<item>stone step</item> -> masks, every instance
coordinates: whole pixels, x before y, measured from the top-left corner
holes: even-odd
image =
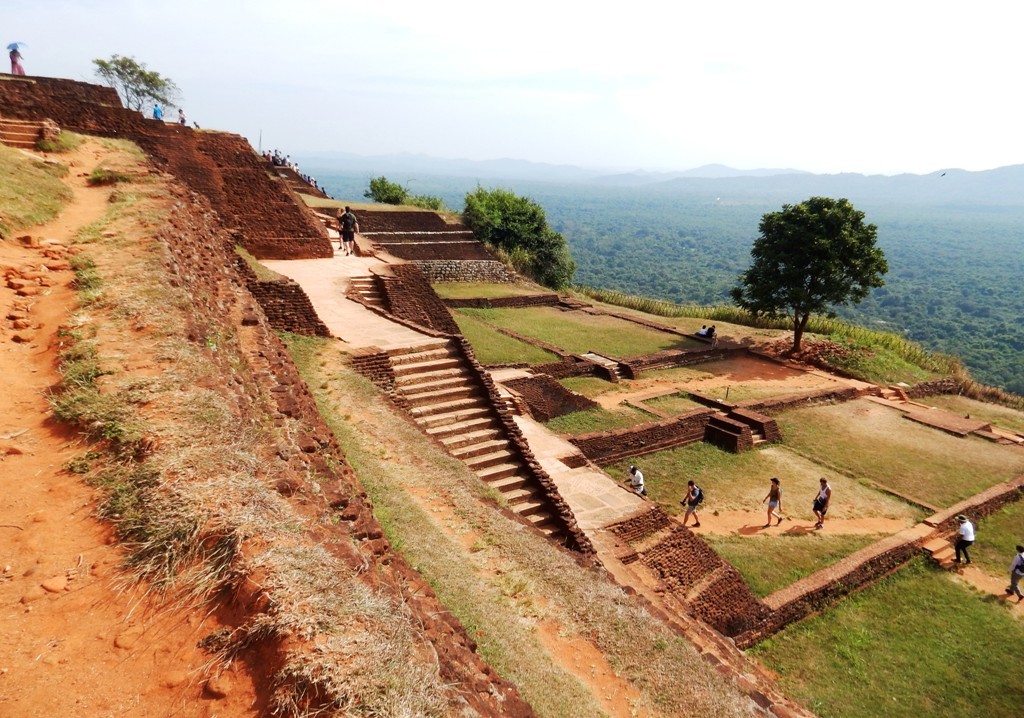
[[[474,457],[486,455],[507,447],[510,443],[503,438],[495,438],[473,443],[468,443],[461,446],[450,448],[449,451],[454,457],[467,462]]]
[[[518,511],[518,505],[535,500],[541,500],[536,498],[537,493],[534,489],[526,487],[521,487],[501,492],[503,497],[514,511]]]
[[[930,540],[923,544],[922,547],[926,552],[932,553],[946,547],[951,546],[950,542],[946,539],[942,537],[938,537]]]
[[[515,512],[522,516],[530,518],[532,523],[540,523],[540,521],[534,521],[533,516],[539,516],[541,520],[552,516],[547,501],[542,498],[535,497],[521,502],[512,507]]]
[[[417,395],[439,391],[452,387],[462,387],[471,381],[470,376],[466,371],[444,375],[440,378],[408,385],[402,384],[402,390],[403,396],[410,400]]]
[[[396,376],[405,376],[446,369],[458,368],[462,366],[462,361],[460,357],[449,357],[447,358],[409,363],[392,364]]]
[[[947,560],[951,560],[955,558],[955,550],[952,546],[948,546],[932,552],[931,557],[935,560],[940,562]]]
[[[423,418],[441,414],[448,414],[475,408],[479,408],[490,409],[480,397],[465,397],[449,401],[418,405],[410,409],[410,414],[418,421]]]
[[[435,429],[443,426],[462,423],[472,419],[487,418],[491,418],[491,413],[490,408],[486,406],[480,407],[472,407],[450,412],[419,417],[415,419],[416,423],[426,430]]]
[[[418,364],[431,361],[452,358],[460,359],[460,355],[451,348],[446,346],[426,349],[420,349],[419,351],[390,356],[391,363],[396,367],[408,364]]]
[[[416,353],[422,351],[448,346],[450,345],[450,341],[441,339],[433,342],[413,346],[393,348],[388,351],[389,357],[398,357],[403,355]]]
[[[489,483],[515,475],[520,471],[520,467],[518,463],[501,463],[496,465],[490,466],[476,472],[478,477],[484,481]]]
[[[473,426],[468,428],[464,431],[457,431],[443,437],[438,437],[442,444],[451,452],[461,448],[474,446],[494,440],[503,439],[503,432],[493,418],[488,418],[472,422]]]
[[[402,395],[412,406],[417,407],[432,404],[437,404],[458,399],[464,399],[472,397],[482,398],[479,391],[475,386],[464,383],[457,383],[449,386],[425,391],[402,391]]]
[[[530,481],[528,476],[517,474],[490,482],[489,485],[504,495],[508,495],[518,490],[522,490]],[[531,495],[534,492],[530,491]]]
[[[469,380],[470,375],[462,365],[455,367],[447,367],[435,370],[412,373],[400,376],[396,376],[396,382],[401,390],[405,393],[414,387],[420,387],[424,385],[445,380],[456,378],[463,380]]]
[[[516,455],[510,449],[504,448],[487,454],[483,454],[463,459],[464,463],[477,473],[483,469],[502,464],[518,464]]]
[[[457,444],[466,437],[479,432],[500,431],[495,424],[495,419],[489,415],[471,418],[448,424],[443,424],[432,427],[425,428],[426,433],[430,436],[437,439],[449,449],[453,444]],[[475,439],[466,439],[470,442]]]

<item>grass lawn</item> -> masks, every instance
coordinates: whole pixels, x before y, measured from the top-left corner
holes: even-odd
[[[606,471],[615,478],[624,480],[630,463],[636,463],[644,473],[646,488],[651,498],[660,502],[669,513],[678,514],[683,510],[678,502],[685,494],[687,481],[693,479],[704,489],[707,497],[704,507],[708,514],[716,510],[749,510],[758,512],[757,524],[761,525],[764,507],[761,502],[768,491],[770,477],[780,477],[783,515],[812,519],[811,503],[818,490],[818,479],[824,475],[830,480],[834,494],[829,516],[837,518],[864,516],[905,519],[909,526],[924,517],[921,510],[852,479],[837,474],[779,445],[734,455],[704,442],[697,442],[687,446],[639,457],[612,465]]]
[[[561,384],[570,390],[591,398],[592,398],[611,392],[621,391],[623,385],[614,383],[595,377],[571,377],[560,380]]]
[[[982,520],[977,527],[977,541],[971,548],[972,561],[992,575],[1009,577],[1008,569],[1016,553],[1015,545],[1024,545],[1024,501],[1019,501],[1005,507],[998,512]]]
[[[602,303],[586,297],[580,297],[600,308],[616,313],[633,315],[689,333],[697,331],[704,325],[714,324],[718,335],[724,339],[741,343],[759,343],[772,340],[779,337],[792,335],[792,330],[765,329],[719,321],[712,321],[705,318],[683,317],[669,317],[651,314],[633,309]],[[809,337],[813,335],[804,335]]]
[[[554,293],[545,288],[503,283],[469,283],[450,282],[446,283],[436,283],[432,285],[436,293],[442,298],[491,298],[517,296],[530,296]]]
[[[960,415],[969,415],[974,419],[990,422],[1001,428],[1017,432],[1024,432],[1024,413],[1007,407],[978,401],[961,396],[951,395],[943,395],[917,400],[918,402],[946,410],[952,413]]]
[[[695,348],[704,345],[697,341],[650,329],[613,317],[592,315],[581,312],[565,312],[549,307],[531,307],[520,309],[461,309],[458,313],[540,340],[576,354],[592,351],[613,357],[624,357],[652,353],[667,349]]]
[[[845,557],[879,540],[879,536],[848,536],[811,533],[796,535],[779,534],[768,536],[743,537],[735,536],[726,537],[710,535],[705,538],[716,552],[738,569],[754,593],[762,598],[840,560]]]
[[[795,625],[751,650],[754,655],[779,674],[783,689],[823,718],[961,718],[965,716],[1019,716],[1024,705],[1024,664],[1017,655],[1024,642],[1024,623],[1014,619],[1002,606],[953,581],[950,576],[932,569],[919,560],[820,615]]]
[[[59,213],[66,202],[70,200],[73,192],[59,179],[69,171],[64,164],[47,164],[39,160],[30,159],[20,151],[0,144],[0,238],[6,238],[14,232],[47,222]]]
[[[659,397],[647,400],[641,403],[657,410],[673,416],[682,414],[692,410],[704,407],[686,396],[678,393],[670,395]]]
[[[473,317],[454,312],[453,315],[462,333],[470,343],[479,361],[484,364],[496,364],[514,362],[525,362],[532,365],[548,363],[558,361],[558,356],[540,348],[500,333],[490,326]]]
[[[627,406],[621,406],[611,410],[600,408],[583,411],[574,412],[557,417],[546,423],[546,427],[557,434],[570,436],[599,431],[603,431],[627,427],[646,422],[655,420],[659,418]]]
[[[946,507],[1024,472],[1024,452],[1015,447],[997,445],[975,437],[961,438],[904,419],[899,412],[861,400],[840,404],[795,410],[778,417],[786,445],[820,463],[836,467],[858,477],[865,478],[940,507]]]

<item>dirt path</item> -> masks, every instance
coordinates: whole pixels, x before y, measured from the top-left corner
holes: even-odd
[[[46,396],[60,381],[56,368],[60,326],[67,322],[76,300],[66,259],[70,240],[80,228],[101,219],[107,209],[110,190],[88,187],[84,176],[102,161],[107,151],[92,140],[60,161],[73,163],[68,181],[75,197],[55,221],[19,234],[31,236],[33,242],[0,242],[0,267],[7,281],[0,291],[0,372],[4,377],[4,410],[0,416],[0,625],[4,638],[0,656],[0,715],[10,718],[42,716],[232,716],[251,715],[252,691],[239,676],[225,675],[203,690],[203,667],[209,658],[195,647],[197,641],[216,627],[199,612],[171,611],[154,612],[152,602],[134,592],[117,590],[121,558],[107,527],[93,517],[97,494],[62,466],[85,450],[67,429],[53,421]],[[19,293],[11,287],[38,273],[38,277]]]
[[[764,528],[767,512],[734,511],[720,511],[714,514],[700,511],[701,526],[693,529],[692,518],[689,526],[698,534],[754,536],[759,535],[800,535],[817,533],[851,535],[894,534],[908,527],[908,523],[900,519],[869,517],[846,519],[828,519],[823,529],[819,530],[814,528],[815,520],[786,516],[780,526],[773,520],[771,528]]]

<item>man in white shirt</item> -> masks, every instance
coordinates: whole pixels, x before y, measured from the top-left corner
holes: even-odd
[[[956,517],[960,525],[958,531],[958,539],[955,544],[955,550],[956,554],[955,563],[961,563],[961,553],[963,556],[963,564],[970,564],[971,561],[968,549],[975,542],[975,530],[973,524],[968,520],[966,516],[961,514]]]
[[[631,487],[635,491],[643,496],[647,496],[644,483],[644,478],[642,472],[635,466],[631,466],[629,470],[629,474],[631,482]]]

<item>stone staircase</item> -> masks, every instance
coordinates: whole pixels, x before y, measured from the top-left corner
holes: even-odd
[[[956,568],[955,557],[955,550],[952,543],[947,539],[943,537],[937,537],[923,544],[922,548],[930,554],[931,559],[937,563],[939,567],[945,570],[951,570]]]
[[[389,352],[398,395],[408,404],[410,415],[425,433],[440,443],[454,457],[466,464],[478,477],[500,493],[508,503],[509,508],[553,540],[563,542],[568,538],[560,516],[550,504],[540,484],[522,460],[498,415],[489,402],[487,392],[477,377],[465,366],[463,358],[452,341],[439,340],[433,344]]]
[[[349,293],[355,295],[366,304],[372,306],[386,309],[385,300],[376,276],[371,275],[350,277]]]
[[[40,122],[35,122],[0,118],[0,142],[9,146],[25,149],[34,150],[42,131],[42,126]]]

